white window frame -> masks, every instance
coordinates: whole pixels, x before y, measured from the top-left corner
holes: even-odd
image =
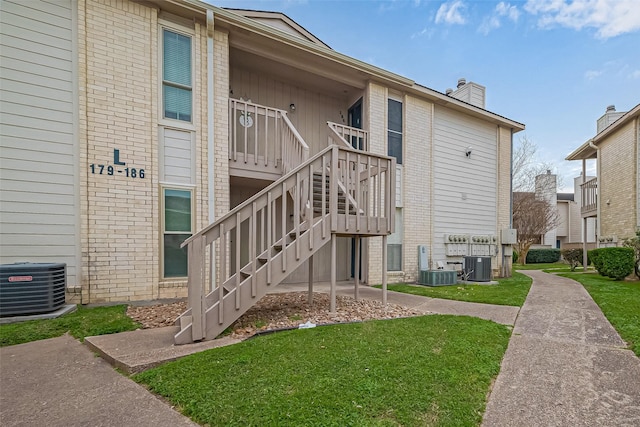
[[[167,20],[159,20],[158,33],[158,95],[159,93],[158,111],[159,125],[187,130],[196,131],[194,119],[196,110],[195,105],[196,82],[195,57],[195,39],[196,35],[193,28],[183,26]],[[189,37],[191,41],[191,98],[192,116],[190,122],[165,117],[164,100],[164,39],[163,35],[164,29],[173,32]]]
[[[167,183],[160,183],[160,214],[161,218],[160,237],[160,281],[177,281],[186,279],[188,276],[177,276],[165,277],[165,248],[164,239],[166,234],[195,234],[195,226],[196,222],[195,217],[195,186],[191,186],[175,185]],[[186,191],[190,193],[190,206],[191,230],[189,233],[181,231],[166,231],[165,204],[165,190],[171,190]]]

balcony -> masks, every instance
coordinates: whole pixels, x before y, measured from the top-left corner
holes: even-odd
[[[581,214],[583,218],[597,216],[597,178],[593,178],[581,184]]]

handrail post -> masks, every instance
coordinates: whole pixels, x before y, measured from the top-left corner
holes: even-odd
[[[338,214],[338,146],[333,146],[331,151],[332,151],[330,171],[330,192],[329,201],[330,205],[331,231],[334,232],[337,230]]]
[[[204,237],[199,237],[188,243],[188,300],[192,315],[192,340],[197,341],[202,340],[205,336],[204,304],[205,304],[203,259],[204,257]]]

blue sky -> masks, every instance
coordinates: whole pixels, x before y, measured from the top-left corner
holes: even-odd
[[[564,179],[565,191],[573,191],[571,179],[581,171],[581,162],[563,161],[567,154],[596,134],[596,121],[610,104],[615,104],[617,111],[628,111],[640,102],[640,0],[536,0],[504,2],[460,0],[438,1],[412,0],[356,0],[346,1],[314,0],[208,0],[217,6],[282,12],[339,52],[410,78],[418,83],[442,92],[455,86],[458,78],[463,77],[487,87],[487,109],[525,124],[528,129],[516,135],[516,139],[525,134],[536,143],[541,160],[553,162]]]

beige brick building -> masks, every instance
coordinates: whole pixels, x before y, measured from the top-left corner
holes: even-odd
[[[340,145],[347,164],[357,157],[344,144],[371,154],[358,179],[381,173],[395,158],[395,168],[384,176],[395,187],[374,193],[373,184],[339,183],[335,187],[355,215],[356,228],[376,206],[357,202],[358,191],[381,203],[386,214],[376,214],[391,234],[384,239],[373,233],[358,235],[347,221],[332,243],[313,248],[315,261],[311,266],[298,254],[296,268],[280,280],[306,282],[310,268],[313,280],[353,280],[359,237],[362,279],[370,284],[382,283],[385,273],[380,267],[386,264],[389,281],[416,281],[418,274],[418,245],[426,248],[429,268],[455,269],[465,254],[490,256],[494,275],[509,258],[511,247],[499,245],[501,230],[509,227],[511,146],[513,135],[525,126],[485,109],[485,87],[461,79],[456,89],[446,94],[334,51],[283,14],[220,9],[194,0],[62,0],[53,4],[3,0],[2,18],[13,25],[2,25],[2,111],[12,111],[2,131],[1,245],[0,262],[66,262],[68,299],[80,303],[139,300],[187,295],[188,255],[180,243],[201,230],[220,225],[253,197],[335,143]],[[251,251],[267,243],[267,237],[255,237],[267,228],[270,211],[262,214],[260,202],[252,202],[261,220],[251,220],[237,212],[237,231],[205,250],[213,262],[203,270],[215,277],[251,266]],[[627,168],[637,171],[624,188],[606,190],[611,202],[602,214],[637,203],[638,106],[634,118],[614,133],[616,140],[630,140]],[[280,204],[273,210],[285,219],[276,226],[282,234],[290,225],[298,237],[305,232],[296,226],[300,181],[320,176],[311,170],[295,184],[283,184]],[[637,225],[637,207],[633,207],[634,216],[601,224],[604,232],[621,236]],[[603,169],[610,144],[602,141]],[[37,57],[41,50],[48,50],[48,58]],[[337,259],[335,271],[326,266]],[[252,241],[252,250],[240,245]]]
[[[568,156],[566,160],[583,160],[583,176],[586,176],[586,161],[595,160],[597,168],[597,176],[582,184],[581,197],[581,210],[583,219],[597,218],[596,234],[598,246],[619,246],[625,238],[634,237],[636,232],[640,227],[640,176],[638,172],[640,168],[640,103],[627,112],[617,112],[614,106],[608,106],[604,115],[597,120],[597,134]]]

